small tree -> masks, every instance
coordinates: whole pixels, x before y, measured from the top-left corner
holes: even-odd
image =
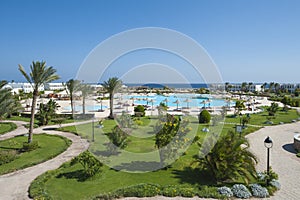
[[[76,157],[71,160],[71,165],[73,165],[77,163],[79,163],[83,166],[84,170],[85,173],[87,177],[91,177],[95,175],[96,173],[100,172],[101,168],[104,165],[88,151],[84,151]]]
[[[199,119],[199,123],[209,123],[211,119],[211,117],[210,113],[206,110],[205,109],[201,111],[198,118]]]
[[[279,108],[279,105],[277,103],[273,102],[272,102],[270,107],[267,108],[267,110],[269,114],[269,116],[275,116],[275,115]]]
[[[235,102],[235,108],[234,106],[235,110],[235,115],[236,115],[241,112],[241,110],[245,109],[244,101],[238,100]]]
[[[55,116],[58,105],[54,100],[50,99],[47,104],[40,104],[40,106],[37,119],[39,120],[40,125],[47,125],[51,119]]]
[[[122,130],[120,126],[116,125],[112,130],[112,132],[107,134],[107,135],[109,139],[113,145],[122,149],[123,149],[127,146],[128,142],[128,134],[124,131]]]
[[[74,105],[74,95],[78,90],[79,92],[80,86],[80,81],[78,80],[71,79],[67,81],[65,85],[67,93],[69,94],[70,99],[71,103],[72,119],[74,119],[75,108]]]

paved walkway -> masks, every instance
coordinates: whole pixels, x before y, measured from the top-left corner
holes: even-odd
[[[276,200],[295,200],[300,199],[300,183],[299,179],[300,175],[300,159],[295,156],[295,153],[292,147],[293,140],[293,136],[300,131],[300,122],[296,123],[265,127],[247,136],[250,139],[251,149],[257,156],[259,160],[257,168],[260,172],[266,170],[266,149],[263,142],[268,135],[272,138],[274,144],[271,153],[271,163],[272,167],[279,175],[279,180],[282,186],[282,188],[272,197],[267,199]],[[58,168],[63,163],[69,160],[74,156],[77,155],[88,147],[87,141],[82,139],[79,137],[69,133],[54,131],[36,130],[40,132],[45,132],[49,134],[56,134],[61,135],[70,139],[73,141],[72,145],[63,153],[53,159],[35,166],[6,175],[0,176],[0,199],[15,199],[19,200],[28,199],[27,195],[28,195],[27,191],[31,181],[35,179],[39,175],[49,170]],[[180,200],[187,199],[185,198],[152,197],[154,198],[143,198],[146,199],[160,199],[164,200],[171,199],[182,199]],[[13,135],[22,132],[21,128],[6,134]],[[127,200],[133,200],[140,199],[142,198],[124,198]],[[202,198],[188,198],[189,199],[196,199],[200,200]]]
[[[11,200],[25,200],[29,199],[28,194],[28,189],[31,183],[35,178],[49,170],[55,169],[65,162],[70,160],[88,148],[88,143],[85,139],[81,139],[80,137],[73,134],[64,132],[51,130],[51,128],[55,128],[59,126],[56,125],[38,128],[34,130],[34,133],[45,133],[55,135],[60,135],[67,138],[71,140],[72,142],[71,146],[64,152],[52,159],[34,166],[15,172],[0,176],[0,199]],[[17,124],[18,128],[13,131],[1,136],[0,139],[1,140],[7,139],[15,136],[27,133],[29,131],[23,127],[24,122],[13,122]],[[67,124],[63,125],[65,126],[87,123],[88,121],[83,122],[79,122]]]
[[[260,172],[266,170],[266,149],[264,146],[264,141],[267,136],[271,137],[273,141],[273,146],[270,153],[270,163],[274,171],[279,174],[279,181],[281,184],[281,189],[274,196],[268,199],[277,200],[295,200],[300,199],[300,158],[296,158],[295,151],[293,148],[293,141],[294,135],[300,131],[300,122],[295,123],[273,126],[269,126],[261,129],[247,136],[250,142],[251,149],[259,159],[259,162],[257,168]]]

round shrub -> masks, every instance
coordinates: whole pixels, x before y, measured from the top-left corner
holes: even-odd
[[[250,197],[252,196],[250,192],[247,188],[247,187],[241,184],[235,184],[234,186],[233,184],[232,191],[234,195],[235,196],[239,198],[245,199]]]
[[[180,191],[179,190],[176,186],[170,186],[172,185],[168,186],[167,186],[163,188],[162,195],[168,197],[175,197],[180,195]]]
[[[15,150],[1,150],[0,153],[0,165],[11,162],[12,161],[16,159],[17,155],[17,151]]]
[[[219,193],[220,194],[228,198],[232,197],[233,195],[233,193],[229,187],[224,186],[217,189],[217,190]]]
[[[270,181],[270,185],[271,185],[277,189],[278,191],[281,187],[281,186],[278,180],[272,179],[274,180]]]
[[[141,117],[145,116],[145,110],[144,106],[140,105],[139,105],[134,108],[135,116],[137,117]]]
[[[249,186],[251,190],[253,196],[261,198],[265,198],[269,196],[269,194],[268,190],[260,185],[256,184],[250,184]]]
[[[210,114],[207,110],[203,110],[199,115],[199,123],[209,123],[211,119],[211,115]]]

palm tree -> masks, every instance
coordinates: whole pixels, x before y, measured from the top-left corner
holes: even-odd
[[[110,113],[109,118],[112,119],[114,118],[113,113],[113,104],[114,94],[120,89],[122,85],[122,81],[117,78],[118,77],[112,77],[114,78],[109,78],[107,82],[106,80],[103,84],[103,88],[107,91],[105,92],[109,93],[110,105]]]
[[[72,119],[74,119],[74,114],[75,110],[74,105],[74,93],[78,91],[80,88],[80,81],[78,80],[71,79],[67,81],[65,85],[66,87],[67,92],[69,93],[71,104]]]
[[[13,96],[10,89],[4,87],[7,83],[7,81],[0,81],[0,119],[2,119],[8,117],[13,114],[13,113],[18,112],[22,109],[20,104]]]
[[[248,140],[244,137],[240,137],[232,131],[229,132],[216,141],[216,136],[212,135],[202,144],[199,143],[200,151],[200,155],[196,159],[202,169],[207,169],[215,180],[217,182],[234,182],[242,178],[246,184],[252,178],[256,176],[255,164],[257,163],[257,159],[254,154],[249,151],[250,146]],[[207,152],[212,145],[214,147],[208,152]]]
[[[241,91],[246,92],[247,88],[247,82],[243,82],[241,86]]]
[[[275,84],[274,82],[270,82],[269,87],[269,92],[272,92],[273,90],[273,88]]]
[[[80,90],[82,94],[82,109],[84,115],[85,113],[85,101],[88,95],[92,93],[93,91],[90,85],[85,84],[81,84],[80,89]]]
[[[37,61],[32,63],[30,66],[31,71],[28,75],[21,64],[19,64],[19,70],[25,78],[31,85],[33,89],[32,105],[31,110],[31,115],[29,131],[28,138],[28,143],[32,143],[33,133],[33,129],[35,113],[37,97],[38,97],[39,89],[43,84],[51,82],[59,79],[59,77],[56,73],[56,71],[52,66],[48,66],[47,67],[46,62],[42,61],[42,62]]]

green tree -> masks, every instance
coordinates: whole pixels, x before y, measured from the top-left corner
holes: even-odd
[[[13,113],[18,112],[22,109],[20,104],[13,96],[10,89],[4,87],[7,83],[7,81],[0,81],[0,119],[3,119],[12,115]]]
[[[182,146],[187,142],[187,138],[185,138],[186,134],[190,131],[190,128],[186,125],[190,124],[188,120],[179,120],[179,118],[175,116],[168,114],[164,115],[166,116],[160,116],[159,120],[154,128],[155,133],[156,131],[155,140],[155,145],[158,149],[160,158],[160,167],[162,167],[167,163],[165,163],[167,159],[171,159],[175,157]]]
[[[80,89],[80,90],[82,94],[82,106],[83,114],[85,114],[86,113],[85,108],[85,103],[86,99],[93,91],[90,85],[85,84],[81,84]]]
[[[103,88],[107,91],[105,92],[109,93],[110,106],[110,113],[109,117],[110,119],[114,119],[113,110],[113,106],[114,94],[120,89],[122,85],[122,81],[117,78],[118,77],[112,77],[114,78],[109,78],[108,80],[103,83]]]
[[[55,116],[58,105],[54,100],[50,99],[46,104],[40,104],[40,106],[38,115],[37,119],[38,118],[40,125],[47,125],[51,119]]]
[[[138,106],[134,107],[134,112],[136,117],[141,117],[145,116],[145,107],[142,105],[136,105]]]
[[[205,109],[201,111],[198,117],[199,121],[199,123],[209,123],[211,119],[211,117],[210,113],[206,110]]]
[[[232,182],[242,180],[247,184],[251,179],[251,178],[256,176],[256,172],[255,165],[257,162],[256,156],[249,151],[249,144],[248,140],[244,137],[240,137],[232,131],[230,131],[224,135],[216,141],[216,137],[212,135],[211,137],[207,138],[203,144],[198,144],[200,148],[199,156],[196,157],[196,162],[198,162],[199,166],[202,170],[206,170],[211,173],[212,176],[216,182]],[[208,152],[207,152],[211,147],[212,146],[214,147]]]
[[[269,114],[269,116],[275,116],[275,115],[279,108],[279,105],[277,103],[273,102],[272,102],[270,107],[267,108],[267,110]]]
[[[237,114],[241,112],[241,110],[245,109],[244,101],[240,100],[237,100],[235,103],[235,107],[234,105],[235,110],[235,114]]]
[[[80,81],[78,80],[71,79],[67,81],[65,85],[66,87],[66,89],[69,95],[71,103],[72,119],[74,119],[75,108],[74,105],[74,94],[78,91],[80,90]]]
[[[28,143],[32,142],[33,135],[34,121],[36,105],[37,98],[39,93],[39,88],[46,83],[48,83],[59,79],[59,77],[56,73],[56,71],[52,66],[48,66],[47,67],[46,62],[42,61],[42,62],[37,61],[31,63],[30,67],[31,71],[28,75],[21,64],[19,64],[19,70],[25,78],[31,85],[33,89],[32,105],[31,110],[31,116],[29,130],[28,139]]]
[[[97,173],[101,171],[101,167],[104,165],[88,151],[84,151],[76,157],[71,160],[71,165],[76,165],[74,164],[79,163],[83,166],[85,174],[87,177],[88,178],[93,176]]]
[[[112,132],[106,134],[111,142],[114,146],[110,148],[112,149],[110,150],[116,150],[116,147],[123,149],[127,146],[128,142],[128,135],[125,131],[124,132],[120,126],[116,125],[112,130]]]

